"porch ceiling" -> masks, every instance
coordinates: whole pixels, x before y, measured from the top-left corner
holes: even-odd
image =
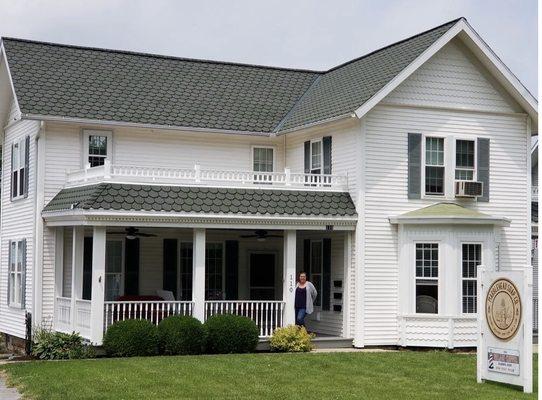
[[[156,215],[177,217],[181,215],[188,217],[230,217],[243,218],[247,217],[277,219],[289,218],[328,221],[338,220],[355,222],[357,218],[355,207],[348,192],[259,189],[147,185],[118,184],[114,183],[99,183],[101,184],[62,189],[44,208],[43,215],[46,220],[54,216],[67,215],[96,215],[99,211],[111,215]]]

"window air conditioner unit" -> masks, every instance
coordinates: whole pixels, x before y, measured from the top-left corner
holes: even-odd
[[[455,193],[456,197],[473,198],[482,196],[483,192],[483,182],[462,180],[463,181],[455,181]]]

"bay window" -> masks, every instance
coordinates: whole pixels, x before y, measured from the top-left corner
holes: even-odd
[[[439,263],[439,247],[438,243],[417,243],[415,249],[415,272],[416,280],[415,285],[416,313],[425,313],[438,314],[438,301],[439,295],[438,291]]]
[[[477,268],[482,262],[481,256],[482,250],[481,244],[462,244],[462,313],[477,313]]]

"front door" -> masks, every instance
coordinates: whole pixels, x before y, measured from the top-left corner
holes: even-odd
[[[271,253],[250,253],[250,300],[275,300],[275,254]]]

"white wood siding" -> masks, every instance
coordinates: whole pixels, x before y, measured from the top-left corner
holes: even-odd
[[[5,130],[3,158],[2,178],[1,233],[1,246],[2,256],[0,260],[0,331],[18,337],[25,337],[25,310],[8,307],[7,290],[9,240],[26,239],[27,243],[26,258],[27,262],[26,281],[26,309],[32,311],[34,248],[34,232],[35,214],[34,210],[35,194],[35,139],[39,129],[39,122],[33,121],[18,121]],[[28,184],[29,190],[28,197],[14,201],[10,201],[11,169],[11,146],[14,141],[21,139],[30,135],[29,180]]]

